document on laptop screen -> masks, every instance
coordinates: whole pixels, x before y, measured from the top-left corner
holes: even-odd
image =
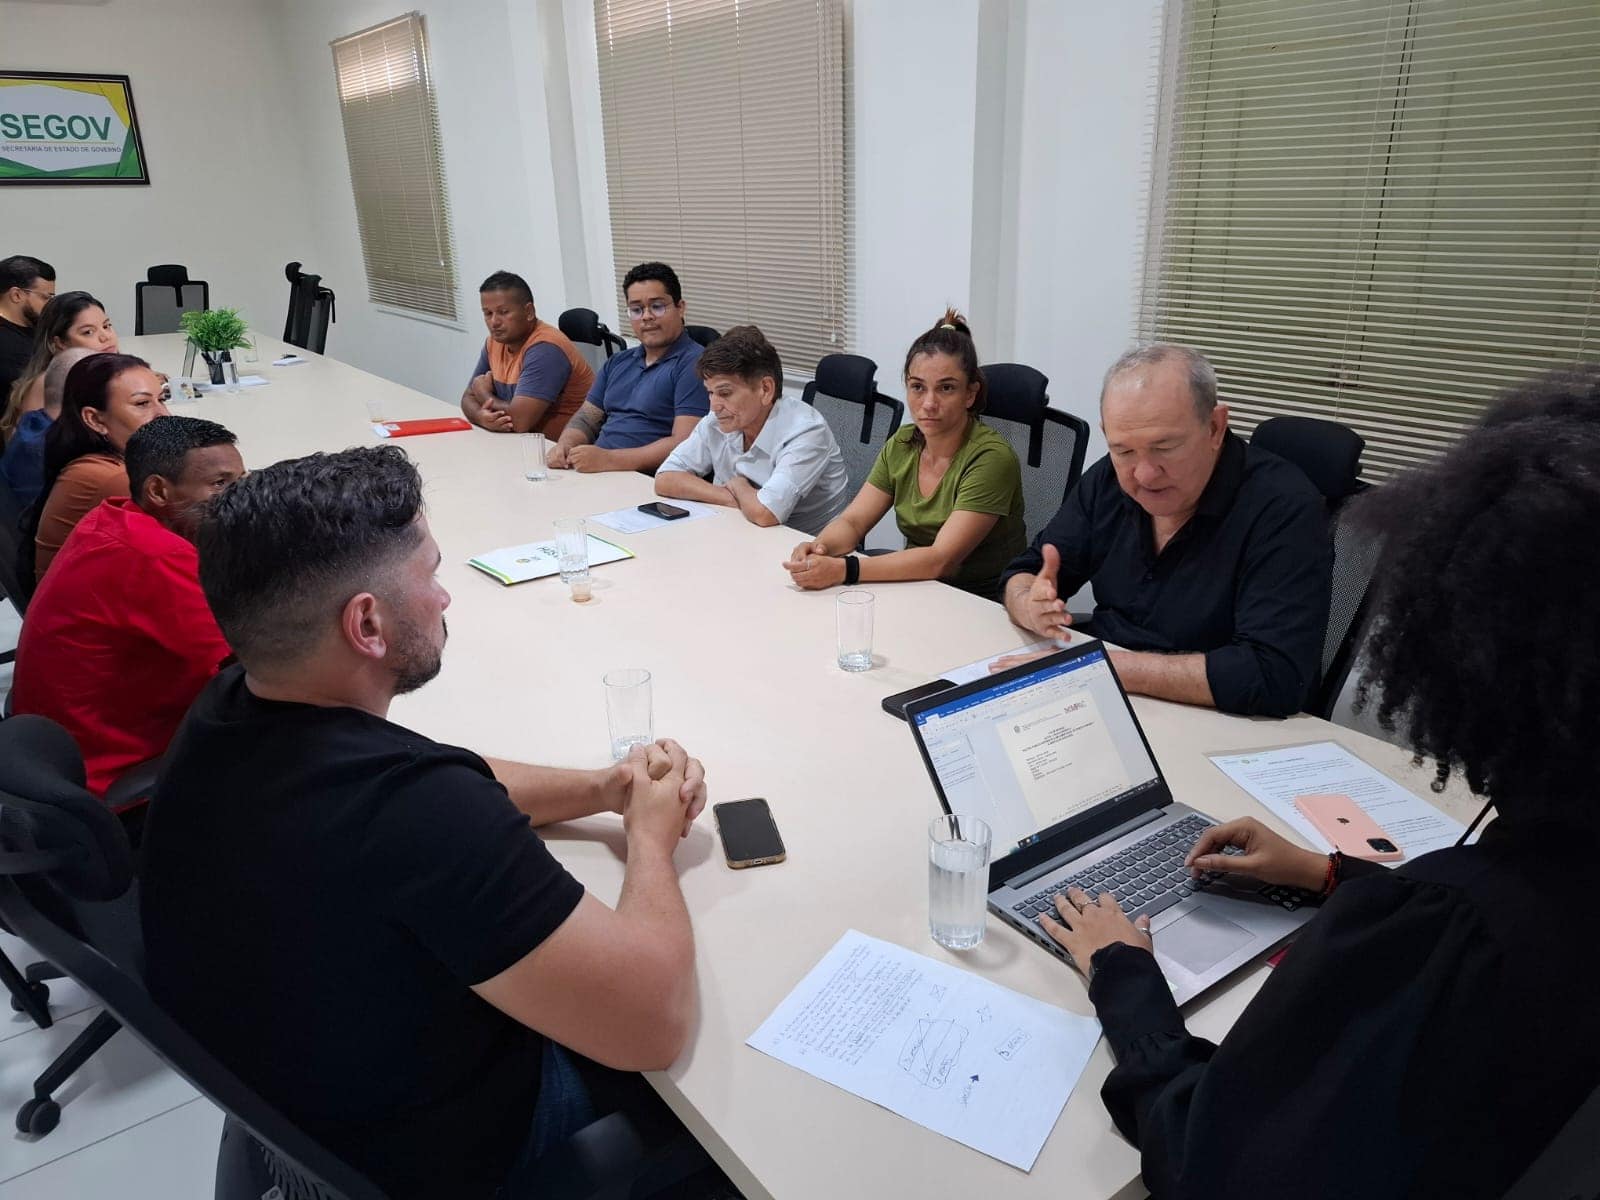
[[[950,809],[982,816],[993,828],[996,857],[1035,839],[1040,832],[1154,780],[1158,774],[1102,651],[1056,664],[1036,673],[933,708],[915,719]]]

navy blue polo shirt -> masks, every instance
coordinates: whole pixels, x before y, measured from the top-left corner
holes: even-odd
[[[637,345],[605,361],[587,398],[606,413],[596,444],[603,449],[628,449],[640,447],[670,435],[676,416],[704,417],[708,411],[708,395],[693,366],[704,349],[684,332],[653,364],[645,364],[645,347]]]
[[[1217,709],[1241,714],[1285,716],[1301,711],[1317,684],[1330,601],[1332,557],[1324,499],[1297,466],[1264,450],[1248,445],[1230,431],[1194,514],[1157,556],[1151,518],[1119,485],[1109,455],[1087,470],[1054,518],[1003,574],[1002,586],[1017,572],[1038,573],[1045,541],[1057,546],[1061,561],[1057,592],[1065,598],[1090,581],[1096,597],[1093,633],[1130,650],[1205,654],[1207,679]]]

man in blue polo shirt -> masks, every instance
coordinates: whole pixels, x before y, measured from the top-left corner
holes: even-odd
[[[633,267],[624,278],[624,293],[633,332],[640,344],[609,359],[600,370],[585,403],[570,420],[548,457],[548,466],[588,472],[627,470],[654,472],[680,442],[685,441],[708,410],[708,396],[694,366],[703,349],[685,332],[685,311],[680,283],[671,266],[654,261]]]

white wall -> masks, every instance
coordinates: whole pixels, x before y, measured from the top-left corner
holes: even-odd
[[[302,180],[290,143],[293,132],[282,118],[284,90],[267,15],[255,0],[110,0],[95,6],[0,2],[0,59],[7,68],[128,74],[151,179],[150,186],[0,186],[0,256],[27,252],[51,262],[58,270],[58,290],[86,289],[104,300],[119,331],[131,335],[135,329],[133,288],[153,263],[178,262],[211,284],[212,305],[238,307],[258,328],[280,333],[289,294],[281,267],[302,255],[298,213]]]

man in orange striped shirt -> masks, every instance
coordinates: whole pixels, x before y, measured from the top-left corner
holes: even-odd
[[[488,337],[461,403],[463,414],[474,423],[493,432],[539,432],[551,439],[557,439],[594,384],[593,370],[559,329],[537,318],[529,284],[520,276],[500,270],[488,277],[480,287],[480,300]]]

